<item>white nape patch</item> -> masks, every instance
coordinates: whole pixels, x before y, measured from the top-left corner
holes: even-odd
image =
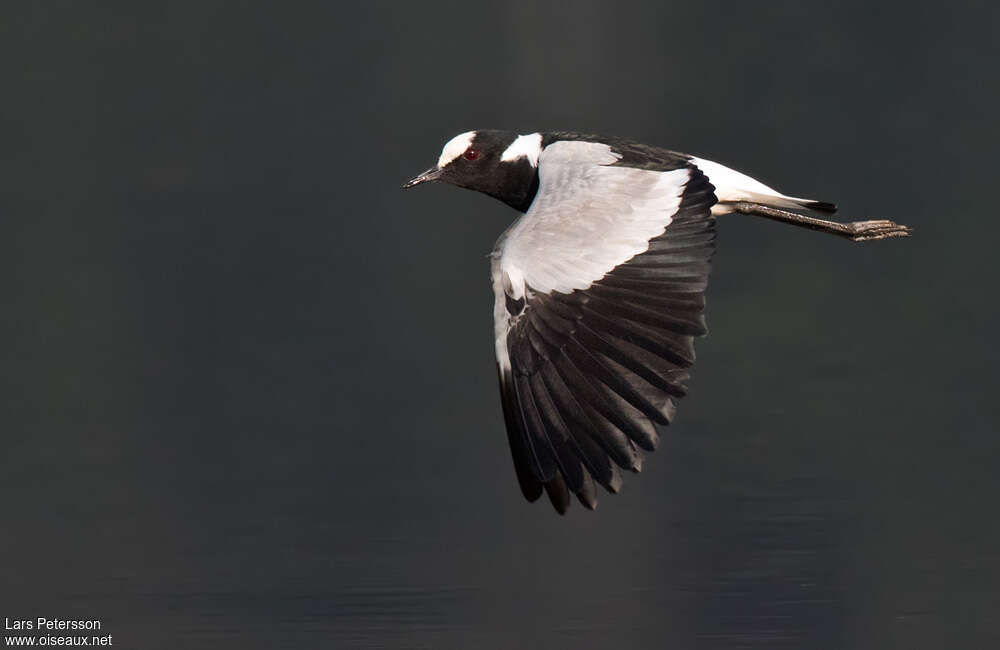
[[[501,161],[512,161],[522,157],[527,158],[532,167],[537,167],[538,163],[538,159],[541,152],[542,135],[539,132],[525,135],[519,135],[507,149],[501,154]]]
[[[612,166],[620,157],[606,144],[574,141],[554,143],[545,148],[540,157],[538,193],[528,212],[510,227],[498,242],[494,266],[494,288],[497,292],[496,313],[501,317],[505,291],[517,300],[523,297],[527,285],[534,291],[571,293],[575,289],[586,289],[618,265],[647,250],[651,239],[663,233],[680,205],[681,196],[691,175],[687,168],[663,172]],[[511,286],[503,287],[504,275]]]
[[[446,143],[443,149],[437,165],[439,170],[444,167],[466,151],[476,136],[476,131],[469,131],[456,136]]]
[[[746,175],[714,162],[692,156],[689,160],[701,170],[716,189],[715,194],[719,201],[711,210],[713,216],[732,212],[731,206],[724,204],[742,201],[750,201],[774,207],[789,208],[799,208],[812,200],[787,196]]]

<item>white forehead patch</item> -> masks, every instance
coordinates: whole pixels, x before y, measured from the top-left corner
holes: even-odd
[[[444,167],[463,153],[470,146],[476,135],[476,131],[469,131],[456,136],[446,143],[443,149],[437,165],[439,169]]]
[[[512,161],[525,156],[533,167],[537,167],[538,163],[538,159],[541,152],[542,135],[539,132],[525,135],[519,135],[507,149],[501,154],[501,161]]]

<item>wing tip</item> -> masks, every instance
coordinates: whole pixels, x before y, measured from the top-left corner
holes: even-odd
[[[569,508],[571,501],[570,494],[560,474],[554,479],[544,483],[544,489],[548,496],[551,504],[558,514],[565,515]]]

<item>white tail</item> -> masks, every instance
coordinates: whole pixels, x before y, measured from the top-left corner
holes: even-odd
[[[719,203],[712,208],[712,213],[716,215],[732,212],[732,208],[729,204],[742,201],[758,203],[770,207],[814,210],[824,212],[836,212],[836,206],[831,203],[802,198],[786,196],[746,175],[709,160],[691,157],[691,161],[704,173],[715,188]]]

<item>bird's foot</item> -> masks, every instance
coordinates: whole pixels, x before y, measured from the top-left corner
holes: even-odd
[[[850,229],[850,234],[847,236],[853,241],[867,241],[878,240],[896,237],[909,237],[913,229],[908,226],[898,224],[890,220],[882,220],[871,220],[852,222],[844,225]]]

